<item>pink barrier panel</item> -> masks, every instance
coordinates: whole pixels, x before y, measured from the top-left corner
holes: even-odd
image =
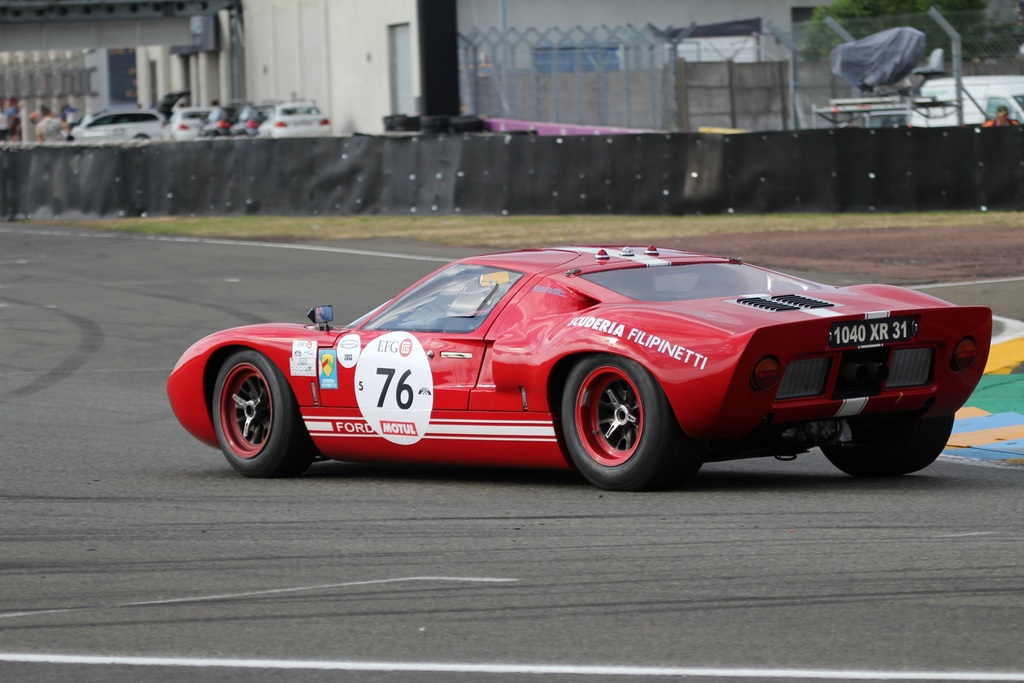
[[[532,131],[538,135],[552,136],[557,135],[615,135],[660,132],[651,130],[604,126],[595,126],[572,124],[565,124],[515,119],[484,117],[485,128],[493,132]]]

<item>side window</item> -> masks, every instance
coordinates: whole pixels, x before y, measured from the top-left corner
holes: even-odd
[[[1008,110],[1013,111],[1009,101],[1003,98],[998,98],[994,97],[989,99],[986,108],[985,114],[987,119],[992,119],[996,118],[996,111],[998,107],[1003,106],[1007,107]]]
[[[521,277],[523,273],[478,265],[456,264],[440,272],[396,300],[364,327],[368,330],[388,330],[438,332],[470,332],[476,330]]]
[[[112,116],[109,115],[105,116],[101,116],[95,119],[90,123],[89,123],[88,127],[93,127],[107,125],[113,123]]]

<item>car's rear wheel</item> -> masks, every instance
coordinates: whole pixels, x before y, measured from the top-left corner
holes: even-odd
[[[568,376],[562,400],[562,423],[569,454],[577,468],[590,482],[603,489],[628,491],[672,488],[695,474],[703,463],[708,444],[687,437],[680,428],[663,391],[649,371],[635,361],[612,355],[601,354],[586,357],[574,366]]]
[[[933,463],[941,454],[949,439],[954,423],[954,416],[918,418],[900,425],[887,424],[882,427],[853,426],[853,442],[845,445],[822,446],[821,450],[832,464],[845,473],[856,477],[894,477],[918,471]]]
[[[229,464],[239,473],[252,478],[284,477],[298,475],[307,469],[315,457],[315,450],[302,422],[295,397],[282,374],[263,354],[249,349],[233,353],[220,368],[215,384],[213,398],[213,418],[219,444]]]

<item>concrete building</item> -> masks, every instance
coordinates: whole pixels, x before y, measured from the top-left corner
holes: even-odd
[[[213,27],[216,42],[189,53],[166,47],[139,47],[139,92],[150,100],[169,90],[190,88],[195,103],[232,100],[231,77],[240,77],[244,85],[240,97],[251,102],[313,99],[327,112],[336,133],[381,133],[384,115],[418,112],[421,95],[417,0],[244,0],[241,39],[243,54],[241,74],[230,74],[227,51],[231,40],[227,12],[220,12]],[[458,31],[510,28],[521,31],[557,27],[645,24],[668,28],[760,17],[786,32],[827,0],[665,0],[558,0],[458,0]]]

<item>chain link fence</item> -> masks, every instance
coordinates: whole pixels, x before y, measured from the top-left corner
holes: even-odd
[[[496,29],[485,31],[474,29],[460,36],[460,56],[462,99],[469,113],[544,121],[648,129],[671,129],[674,123],[676,98],[674,61],[668,43],[646,30],[627,25],[616,27],[509,30],[503,34]]]
[[[460,36],[461,92],[465,113],[571,124],[613,126],[644,129],[694,131],[709,128],[736,128],[750,130],[776,130],[814,127],[813,110],[834,98],[851,97],[851,86],[831,73],[829,58],[832,49],[845,41],[842,33],[823,22],[803,22],[782,39],[771,32],[712,39],[678,40],[678,32],[632,26],[560,29],[469,30]],[[1019,19],[980,12],[961,12],[942,15],[961,34],[963,75],[1024,74],[1024,27]],[[951,38],[928,13],[838,21],[841,30],[856,39],[897,26],[911,26],[926,35],[926,57],[936,48],[943,48],[946,72],[953,74]]]

